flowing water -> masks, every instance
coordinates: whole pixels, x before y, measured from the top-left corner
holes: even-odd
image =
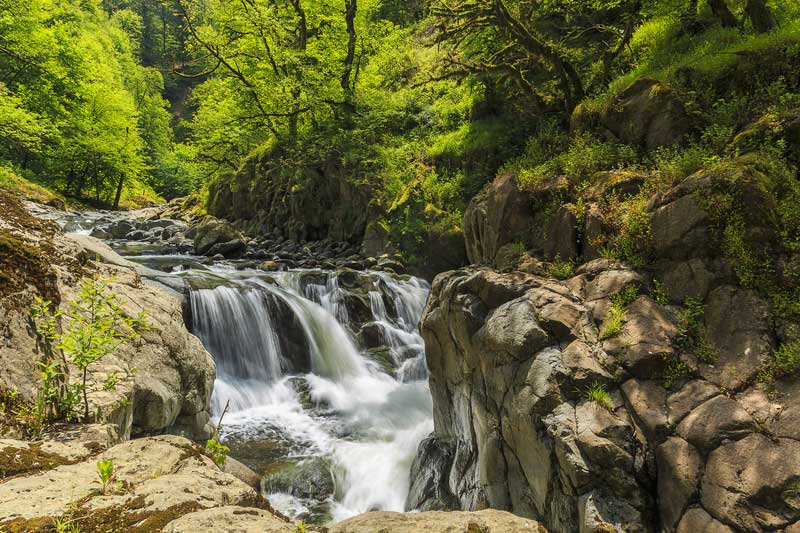
[[[423,281],[412,278],[402,281],[380,272],[367,275],[370,321],[382,334],[394,373],[369,357],[354,335],[357,327],[351,319],[335,272],[315,273],[313,283],[305,283],[308,272],[285,272],[268,276],[215,268],[213,274],[226,280],[221,286],[193,290],[190,295],[193,329],[217,360],[217,378],[212,404],[215,417],[228,407],[223,422],[223,439],[231,445],[234,458],[239,451],[246,462],[263,472],[288,459],[289,468],[301,468],[308,457],[324,458],[331,471],[335,490],[323,500],[282,491],[268,495],[278,509],[295,516],[307,514],[319,521],[340,519],[371,510],[403,510],[408,488],[409,470],[419,441],[432,431],[430,394],[427,387],[422,340],[416,328],[429,288]],[[388,313],[387,303],[395,308]]]
[[[423,342],[417,327],[430,288],[425,281],[411,277],[399,278],[380,272],[296,271],[269,273],[247,268],[247,263],[226,261],[207,265],[204,258],[176,254],[167,246],[123,241],[108,241],[120,253],[152,269],[184,278],[188,290],[192,329],[215,359],[218,372],[210,409],[217,422],[223,414],[221,440],[231,448],[230,454],[262,475],[262,491],[281,512],[310,522],[327,523],[372,510],[403,511],[409,484],[410,468],[419,442],[432,431],[432,402],[428,387]],[[55,212],[32,206],[37,215],[58,221],[66,231],[88,234],[98,222],[116,214]]]

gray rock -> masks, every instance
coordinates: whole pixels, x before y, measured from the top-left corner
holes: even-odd
[[[725,440],[740,438],[755,430],[756,426],[752,418],[735,400],[722,396],[716,396],[700,405],[684,418],[677,428],[677,433],[704,453],[708,453]]]
[[[695,497],[698,491],[701,469],[704,463],[697,450],[689,443],[679,437],[671,437],[658,447],[656,454],[658,473],[658,501],[662,524],[666,531],[674,531],[689,504]]]

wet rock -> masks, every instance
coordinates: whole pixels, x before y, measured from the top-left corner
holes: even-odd
[[[240,257],[246,248],[246,246],[242,240],[238,239],[236,239],[222,243],[216,243],[207,250],[206,255],[215,256],[220,255],[226,258],[233,258]]]
[[[412,466],[410,478],[412,481],[405,507],[407,511],[415,510],[426,511],[442,511],[459,509],[459,501],[450,489],[448,476],[454,460],[455,447],[452,442],[433,437],[429,437],[420,443],[417,455]]]
[[[284,470],[264,477],[261,482],[262,491],[269,494],[279,492],[290,494],[298,498],[311,499],[321,501],[333,495],[335,487],[331,466],[326,459],[319,457],[302,459],[288,467]]]

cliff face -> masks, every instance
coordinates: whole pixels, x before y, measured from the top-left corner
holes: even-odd
[[[268,147],[250,157],[237,173],[219,177],[209,185],[209,196],[207,207],[209,214],[236,222],[242,228],[253,234],[265,235],[270,234],[300,241],[314,241],[326,239],[360,244],[364,236],[369,214],[369,192],[366,187],[359,187],[339,162],[331,160],[295,171],[281,160],[287,156],[280,147]]]
[[[544,184],[536,194],[522,193],[508,177],[499,179],[474,200],[466,215],[465,232],[471,259],[486,264],[437,276],[422,322],[435,407],[435,431],[421,446],[413,470],[408,509],[499,508],[539,520],[551,531],[759,531],[797,528],[800,512],[795,500],[800,471],[797,414],[800,403],[796,315],[785,310],[785,298],[797,288],[797,254],[784,240],[792,228],[780,206],[787,200],[776,176],[745,159],[709,168],[646,198],[641,175],[616,173],[598,177],[596,186],[575,191],[568,183]],[[613,244],[620,228],[609,222],[609,197],[641,197],[639,222],[646,227],[635,244],[642,254],[637,269],[619,261],[597,258],[600,240]],[[546,262],[563,243],[571,258],[589,260],[576,268]],[[541,197],[555,190],[573,203],[542,209]],[[585,208],[578,217],[565,216],[580,200]]]

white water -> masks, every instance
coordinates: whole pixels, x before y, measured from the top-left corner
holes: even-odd
[[[352,324],[342,300],[344,293],[331,273],[324,284],[301,285],[299,271],[272,275],[277,285],[251,273],[217,272],[229,281],[225,286],[193,291],[191,296],[194,330],[214,356],[219,370],[212,403],[214,415],[218,416],[229,402],[229,410],[224,419],[225,437],[241,441],[278,440],[295,457],[323,456],[333,464],[335,495],[324,503],[333,522],[371,510],[403,511],[409,484],[409,470],[419,442],[432,431],[432,408],[424,362],[423,343],[416,327],[427,297],[428,286],[420,280],[399,281],[383,273],[375,273],[376,281],[369,294],[373,320],[380,325],[384,340],[400,370],[393,377],[379,370],[379,365],[366,358],[348,328]],[[279,510],[293,516],[307,512],[309,507],[320,502],[300,501],[289,494],[271,494],[270,499]],[[296,377],[301,374],[313,405],[303,401]],[[283,335],[302,340],[304,345],[287,347],[279,341]],[[395,309],[393,314],[387,312],[383,294]],[[292,370],[306,366],[311,372],[301,373]]]

